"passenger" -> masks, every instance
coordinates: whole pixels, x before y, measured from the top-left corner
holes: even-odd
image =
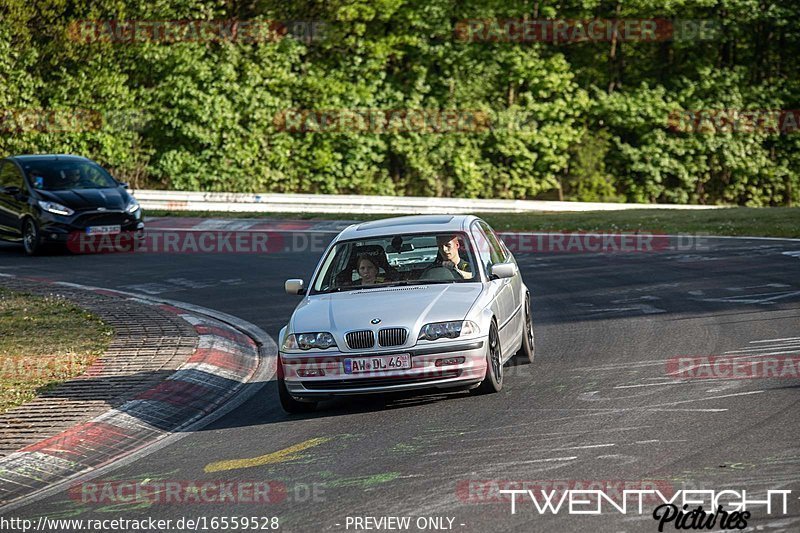
[[[70,168],[62,172],[62,182],[64,188],[75,188],[81,185],[82,180],[82,176],[81,172],[79,168]]]
[[[372,285],[377,283],[381,283],[385,280],[378,276],[379,272],[379,269],[373,257],[367,254],[363,254],[358,257],[357,265],[358,273],[360,277],[361,285]]]
[[[450,235],[439,235],[437,238],[437,246],[439,253],[436,262],[434,266],[447,268],[451,270],[463,279],[472,279],[474,275],[471,271],[471,267],[470,263],[460,258],[459,250],[460,248],[460,242],[458,236]]]

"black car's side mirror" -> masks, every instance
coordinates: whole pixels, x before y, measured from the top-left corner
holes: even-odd
[[[124,189],[129,189],[129,183],[125,182],[118,182],[120,186],[126,188]]]
[[[0,190],[4,193],[13,196],[19,195],[21,191],[20,187],[14,186],[9,186],[7,187],[0,188]]]

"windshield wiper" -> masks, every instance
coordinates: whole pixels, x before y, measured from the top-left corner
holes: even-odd
[[[401,281],[382,284],[363,286],[360,288],[383,288],[403,286],[417,285],[438,284],[443,284],[456,283],[459,281],[454,279],[455,280],[405,280]]]
[[[465,282],[474,280],[460,280],[455,279],[451,280],[406,280],[381,284],[344,286],[335,287],[324,291],[317,292],[314,294],[328,294],[336,292],[362,290],[379,289],[414,285],[441,284],[448,284]]]

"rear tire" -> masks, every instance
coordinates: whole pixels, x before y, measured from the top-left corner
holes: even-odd
[[[522,344],[519,350],[515,355],[516,362],[519,364],[528,364],[533,362],[535,353],[535,342],[533,329],[533,325],[530,307],[530,296],[526,294],[525,307],[525,319],[523,327],[523,339]]]
[[[490,328],[487,346],[487,365],[485,377],[478,387],[471,390],[476,395],[498,393],[502,389],[503,383],[503,371],[502,354],[496,322],[492,321]]]

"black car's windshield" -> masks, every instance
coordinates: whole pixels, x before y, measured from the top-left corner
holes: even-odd
[[[388,286],[470,282],[479,281],[472,247],[466,235],[459,232],[447,233],[398,234],[338,243],[328,253],[312,286],[312,294],[381,288]]]
[[[106,170],[94,163],[86,161],[42,161],[28,163],[23,166],[32,187],[37,190],[54,191],[63,190],[113,188],[119,185]]]

